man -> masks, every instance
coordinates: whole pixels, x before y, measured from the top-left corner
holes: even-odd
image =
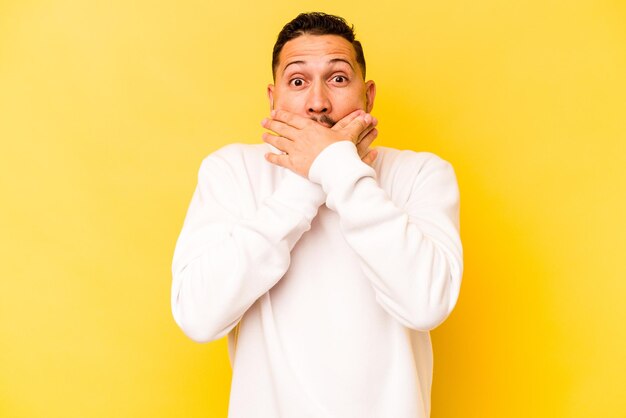
[[[383,148],[369,149],[377,134],[377,121],[371,114],[376,91],[374,81],[365,81],[365,61],[360,43],[342,18],[320,13],[301,14],[283,28],[274,47],[273,63],[274,83],[267,88],[272,113],[261,124],[273,133],[262,134],[266,144],[226,146],[206,158],[200,167],[199,180],[173,258],[172,310],[175,320],[188,336],[203,343],[227,335],[233,372],[229,416],[235,418],[265,417],[269,418],[352,417],[416,418],[429,416],[432,369],[432,350],[428,331],[442,322],[454,307],[461,286],[462,251],[458,230],[459,195],[452,166],[432,154]]]

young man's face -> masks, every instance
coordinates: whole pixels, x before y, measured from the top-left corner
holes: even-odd
[[[353,45],[342,37],[334,35],[303,35],[287,42],[280,53],[275,78],[275,85],[268,85],[268,94],[271,109],[285,110],[317,121],[329,127],[355,110],[359,109],[371,112],[375,95],[375,85],[373,81],[364,82],[361,69],[356,60],[356,54]]]

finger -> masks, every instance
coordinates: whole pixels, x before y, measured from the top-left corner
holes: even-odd
[[[266,153],[265,156],[266,160],[271,163],[278,166],[285,168],[290,169],[291,165],[290,160],[288,155],[284,154],[280,154]]]
[[[355,118],[364,114],[366,112],[360,109],[357,109],[344,117],[336,123],[333,127],[333,129],[342,129],[349,125]]]
[[[370,149],[372,150],[368,150],[367,154],[362,158],[362,161],[366,164],[372,166],[378,155],[378,151],[374,149]]]
[[[377,129],[373,129],[372,131],[357,144],[357,150],[358,154],[362,157],[367,153],[368,149],[378,135],[378,131]]]
[[[370,124],[359,136],[356,143],[357,145],[368,135],[375,129],[375,125],[374,124]]]
[[[262,135],[263,141],[273,146],[279,150],[288,153],[292,149],[293,141],[290,140],[281,136],[273,135],[265,131]]]
[[[356,142],[357,146],[373,129],[375,129],[378,124],[378,119],[372,116],[372,121],[370,125],[359,135],[359,137]]]
[[[368,126],[372,123],[373,119],[370,114],[365,114],[355,118],[354,120],[350,122],[348,126],[344,130],[346,131],[347,135],[353,142],[357,141],[361,133],[368,128]]]
[[[262,126],[267,129],[276,133],[281,136],[288,138],[294,138],[297,134],[299,130],[283,122],[275,120],[269,118],[265,118],[261,123]]]
[[[295,128],[299,129],[303,129],[308,126],[314,121],[307,118],[300,116],[288,111],[282,110],[272,110],[270,115],[272,119],[278,121]]]

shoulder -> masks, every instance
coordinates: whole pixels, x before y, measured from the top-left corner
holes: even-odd
[[[222,147],[205,157],[201,162],[200,172],[208,170],[211,171],[217,170],[231,172],[239,174],[252,170],[254,171],[261,170],[270,166],[264,160],[264,155],[269,151],[269,147],[265,144],[251,144],[233,143]]]
[[[209,191],[214,194],[222,194],[230,196],[235,196],[242,201],[249,202],[253,200],[258,201],[272,193],[278,181],[284,174],[281,167],[272,164],[266,161],[265,154],[273,150],[268,144],[247,144],[233,143],[225,146],[208,155],[202,162],[198,175],[198,184],[201,189]]]
[[[204,158],[203,164],[216,160],[220,160],[228,164],[239,164],[257,160],[259,157],[263,157],[265,153],[269,151],[267,144],[251,144],[233,143],[224,146],[213,152]]]
[[[409,202],[417,200],[443,200],[453,202],[458,201],[458,186],[454,170],[451,164],[435,154],[428,152],[417,152],[409,150],[401,150],[384,147],[376,147],[379,152],[375,165],[379,184],[399,207],[403,207]]]
[[[380,176],[390,176],[395,177],[399,175],[406,179],[408,178],[425,177],[433,173],[450,174],[454,177],[454,170],[451,164],[447,161],[435,154],[430,152],[418,152],[410,150],[402,150],[386,147],[376,147],[379,153],[375,165],[376,170]]]

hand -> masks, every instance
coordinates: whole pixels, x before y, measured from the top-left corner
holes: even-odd
[[[315,121],[286,111],[279,111],[273,110],[270,117],[262,120],[262,126],[277,134],[263,133],[263,140],[285,153],[281,155],[270,153],[266,154],[266,158],[269,162],[288,169],[304,177],[308,177],[309,170],[314,160],[324,148],[333,143],[344,140],[349,140],[356,144],[359,155],[364,162],[371,165],[376,157],[376,151],[368,148],[378,134],[375,128],[378,122],[375,118],[361,110],[354,111],[339,121],[331,128],[326,127]]]
[[[372,166],[378,154],[377,150],[368,148],[378,135],[378,130],[375,128],[378,122],[376,118],[374,118],[374,123],[360,135],[359,143],[357,141],[357,151],[363,162],[371,166]],[[339,121],[335,125],[332,129],[340,129],[346,126],[355,118],[365,114],[365,111],[361,110],[356,110]]]

